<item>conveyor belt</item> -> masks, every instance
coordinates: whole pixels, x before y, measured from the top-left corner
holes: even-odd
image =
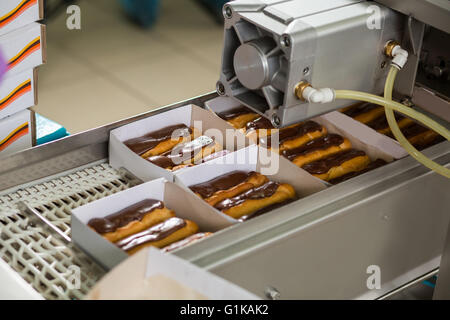
[[[46,299],[81,299],[100,278],[105,272],[89,259],[79,254],[48,232],[42,226],[29,224],[29,219],[19,212],[16,205],[19,201],[23,201],[40,212],[42,215],[65,233],[70,235],[70,214],[69,210],[95,200],[125,189],[129,187],[129,183],[106,163],[97,164],[67,173],[59,177],[20,189],[14,190],[6,194],[0,194],[0,257],[4,260],[16,271],[38,292]],[[70,282],[75,270],[73,266],[80,266],[80,288],[71,289]]]

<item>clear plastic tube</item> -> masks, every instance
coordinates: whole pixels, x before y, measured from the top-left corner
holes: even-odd
[[[425,156],[414,147],[407,139],[403,134],[400,129],[395,118],[394,112],[390,107],[385,107],[385,114],[391,130],[394,136],[397,140],[408,153],[418,161],[430,169],[450,179],[450,170],[438,164]],[[392,95],[395,79],[398,73],[399,69],[392,66],[389,72],[386,82],[384,95],[385,99],[392,101]]]
[[[422,123],[426,126],[443,136],[445,139],[450,140],[450,131],[438,123],[419,112],[400,103],[379,96],[357,91],[347,90],[335,90],[336,99],[347,99],[368,102],[384,106],[386,110],[390,110],[395,123],[395,118],[393,115],[393,110],[401,113]],[[415,149],[403,135],[397,125],[391,126],[392,118],[390,122],[388,117],[388,122],[396,138],[400,138],[399,142],[405,149],[413,157],[427,167],[444,176],[450,179],[450,170],[438,164],[426,157]],[[395,79],[396,73],[391,70],[386,85],[387,88],[391,88]],[[404,139],[402,139],[395,134],[399,132],[399,130]],[[392,89],[390,89],[391,94],[392,96]]]

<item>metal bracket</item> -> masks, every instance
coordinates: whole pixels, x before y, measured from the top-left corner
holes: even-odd
[[[47,229],[49,230],[49,232],[53,234],[62,240],[67,243],[71,243],[71,238],[63,232],[47,219],[36,210],[33,208],[29,206],[25,203],[25,202],[21,201],[17,203],[17,206],[20,212],[25,215],[29,217],[32,221],[36,221],[42,225]]]

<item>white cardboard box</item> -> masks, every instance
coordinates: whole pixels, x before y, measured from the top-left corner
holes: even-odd
[[[37,92],[36,88],[37,76],[37,69],[31,69],[11,76],[3,80],[0,84],[0,119],[1,119],[33,106],[37,104]]]
[[[395,141],[386,136],[382,135],[349,117],[339,112],[335,111],[312,119],[310,119],[326,127],[329,133],[339,134],[347,138],[352,144],[354,148],[364,151],[369,157],[373,161],[377,159],[382,159],[388,162],[405,157],[408,153]],[[220,113],[237,107],[241,105],[239,102],[232,98],[226,97],[220,97],[209,100],[205,104],[208,109],[214,113]],[[269,138],[262,138],[263,142]]]
[[[29,70],[45,63],[46,59],[45,34],[45,26],[38,23],[33,23],[4,35],[0,36],[0,47],[4,57],[7,62],[7,70],[5,76],[5,78],[9,77],[14,74]]]
[[[205,210],[196,206],[203,201],[183,188],[162,178],[145,183],[79,207],[73,210],[71,219],[72,233],[72,241],[101,265],[108,269],[113,267],[128,257],[127,253],[116,246],[91,229],[87,224],[92,218],[104,217],[146,199],[153,199],[163,201],[166,207],[174,211],[176,216],[182,218],[194,221],[199,225],[200,231],[209,232],[215,232],[228,226],[232,225],[233,221],[224,218],[208,208]]]
[[[0,158],[10,154],[32,147],[32,118],[35,114],[29,110],[24,110],[15,114],[0,120]]]
[[[86,298],[90,300],[108,300],[127,299],[140,300],[202,300],[206,299],[219,300],[257,300],[261,298],[230,282],[192,264],[174,255],[165,254],[154,248],[150,248],[137,253],[119,265],[107,274],[89,293]]]
[[[187,169],[179,170],[173,173],[167,170],[157,166],[144,159],[129,149],[123,142],[133,138],[139,137],[149,133],[171,125],[182,124],[195,127],[204,134],[213,138],[227,150],[232,151],[244,147],[250,143],[243,134],[234,130],[234,128],[210,112],[194,105],[187,105],[182,107],[167,111],[129,124],[113,130],[110,132],[109,151],[109,162],[112,167],[117,169],[124,167],[139,178],[145,181],[163,177],[170,181],[174,181],[174,176]],[[227,139],[227,130],[237,137],[237,143],[233,143],[234,138]]]
[[[175,176],[175,183],[183,187],[195,197],[202,201],[196,205],[199,211],[208,209],[212,211],[234,223],[239,222],[214,208],[192,192],[189,188],[190,186],[205,182],[233,171],[244,171],[248,172],[253,171],[259,172],[267,176],[270,180],[282,183],[288,183],[292,185],[296,191],[299,201],[303,198],[307,196],[320,191],[326,189],[325,183],[321,180],[316,178],[286,159],[264,148],[259,147],[256,145],[251,145],[247,147],[226,155],[224,157],[212,160],[194,167],[188,168]]]
[[[0,0],[0,35],[2,35],[29,24],[35,22],[44,18],[44,11],[43,0]]]

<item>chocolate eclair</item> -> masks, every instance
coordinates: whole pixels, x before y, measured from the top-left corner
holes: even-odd
[[[200,136],[193,140],[176,145],[174,148],[161,154],[152,156],[146,159],[156,165],[169,170],[174,171],[174,169],[179,168],[184,165],[185,166],[199,163],[204,157],[209,156],[218,151],[222,150],[221,146],[214,141],[214,139],[207,136]]]
[[[238,219],[244,216],[248,217],[265,208],[291,199],[295,199],[296,196],[294,188],[288,184],[282,184],[270,181],[267,177],[257,172],[233,171],[206,182],[191,186],[190,189],[196,194],[217,209],[234,218]]]
[[[240,129],[244,127],[248,122],[253,120],[259,117],[259,115],[248,108],[244,106],[240,106],[231,110],[216,114],[219,116],[219,117],[226,121],[236,129]]]
[[[349,140],[339,135],[335,134],[328,134],[328,135],[312,140],[301,146],[297,148],[285,150],[282,151],[281,154],[288,159],[298,166],[301,167],[306,164],[314,161],[319,160],[331,155],[351,148],[351,144]]]
[[[171,244],[167,246],[162,249],[163,252],[171,252],[178,249],[185,247],[191,244],[207,237],[208,237],[214,233],[208,232],[201,232],[192,235],[184,239]]]
[[[162,248],[196,233],[198,230],[198,226],[194,222],[176,217],[172,217],[139,233],[134,234],[115,243],[120,248],[130,254],[132,254],[145,247],[149,246],[153,246],[158,248]]]
[[[328,181],[339,177],[354,171],[359,171],[365,168],[371,161],[364,151],[353,149],[349,149],[319,160],[311,162],[302,166],[302,168],[311,174],[323,180]]]
[[[276,138],[276,134],[272,134],[271,137],[267,137],[265,143],[261,143],[268,148],[274,149],[280,153],[285,150],[296,148],[312,140],[320,137],[326,134],[327,132],[326,128],[316,122],[312,121],[307,121],[307,122],[296,124],[279,130],[278,135],[278,145],[272,145],[273,138]]]
[[[214,205],[216,209],[236,219],[242,218],[243,216],[248,217],[269,206],[295,199],[296,195],[295,191],[291,185],[287,184],[282,184],[270,181],[260,186],[252,188],[236,196],[222,200]]]
[[[381,159],[377,159],[369,164],[368,166],[361,170],[357,171],[353,171],[351,172],[334,179],[329,180],[328,182],[334,185],[345,181],[375,169],[383,166],[387,164],[386,160]]]
[[[151,199],[146,199],[135,204],[125,208],[117,212],[102,218],[97,218],[91,219],[87,225],[100,234],[106,239],[112,242],[117,241],[137,232],[141,231],[174,216],[174,212],[166,208],[162,201]]]
[[[213,206],[217,203],[227,198],[233,197],[254,187],[261,186],[269,180],[265,176],[253,171],[249,172],[241,171],[234,171],[229,173],[225,174],[206,182],[195,185],[189,187],[192,191],[208,203]]]
[[[361,104],[342,109],[341,112],[354,119],[365,124],[370,122],[383,115],[385,111],[384,112],[384,107],[374,104],[368,103]]]
[[[151,156],[160,154],[171,149],[176,145],[188,139],[193,136],[194,129],[182,124],[175,125],[169,126],[156,131],[151,132],[141,137],[130,139],[124,142],[125,145],[131,149],[131,150],[144,158],[147,158]]]

